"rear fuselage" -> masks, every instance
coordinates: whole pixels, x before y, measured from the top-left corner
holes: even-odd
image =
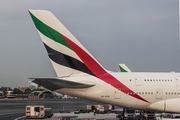
[[[91,76],[87,75],[75,77],[69,77],[64,79],[69,80],[71,80],[84,83],[95,84],[95,86],[93,87],[88,88],[84,89],[72,89],[64,88],[57,91],[60,92],[64,94],[68,94],[79,97],[96,101],[107,103],[124,107],[129,107],[139,109],[150,110],[156,110],[170,112],[180,112],[180,108],[179,103],[175,103],[180,100],[180,80],[179,78],[180,74],[178,73],[118,73],[110,72],[111,75],[118,79],[120,83],[124,84],[124,86],[128,87],[128,88],[133,91],[122,91],[123,87],[121,84],[118,88],[113,87],[111,84],[107,83],[96,77]],[[131,95],[135,94],[143,98],[144,99],[141,99],[137,97],[135,97]],[[171,107],[175,107],[173,106],[177,107],[172,109]],[[145,99],[146,101],[142,100]]]

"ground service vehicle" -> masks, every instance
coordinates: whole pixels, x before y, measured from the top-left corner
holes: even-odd
[[[126,111],[125,109],[124,116],[124,120],[135,120],[136,116],[135,114],[135,110],[127,109]]]
[[[170,113],[162,113],[160,117],[161,119],[162,120],[168,120],[173,118],[173,115]]]
[[[124,114],[122,112],[120,113],[115,117],[118,118],[119,120],[123,120],[124,116]]]
[[[87,105],[87,111],[88,113],[93,111],[91,110],[94,109],[91,105]]]
[[[80,110],[79,109],[75,109],[77,110],[74,110],[74,114],[80,114]]]
[[[104,114],[105,112],[105,110],[103,106],[102,106],[100,108],[99,106],[97,113],[100,114],[98,113]]]
[[[155,120],[155,113],[152,111],[144,111],[143,114],[143,118],[146,120]]]
[[[102,114],[107,113],[108,107],[106,106],[100,105],[96,105],[94,106],[97,114]]]
[[[44,118],[45,116],[45,110],[43,109],[45,109],[44,105],[34,105],[36,106],[27,105],[26,108],[26,119],[30,118],[28,119],[33,118]]]

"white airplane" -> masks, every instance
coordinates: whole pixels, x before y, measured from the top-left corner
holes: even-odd
[[[131,70],[124,64],[119,64],[120,71],[123,72],[131,72]]]
[[[57,76],[56,78],[30,78],[35,80],[33,82],[53,91],[72,96],[76,96],[82,98],[92,100],[124,107],[128,107],[136,109],[170,112],[180,113],[180,73],[162,73],[122,72],[115,72],[109,71],[104,68],[100,64],[83,46],[63,25],[51,12],[43,10],[29,10],[29,12],[46,49],[47,49],[48,55],[56,72]]]

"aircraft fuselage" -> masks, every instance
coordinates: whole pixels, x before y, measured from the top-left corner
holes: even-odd
[[[120,83],[119,85],[116,85],[116,89],[113,85],[112,87],[113,81],[111,84],[107,83],[96,77],[91,76],[87,75],[75,77],[71,77],[63,78],[67,80],[72,80],[78,82],[93,84],[95,84],[95,86],[89,88],[81,89],[71,89],[65,88],[58,90],[57,91],[64,94],[68,94],[70,95],[101,102],[107,103],[124,107],[129,107],[138,109],[151,110],[156,110],[168,112],[180,112],[180,105],[178,101],[180,101],[180,74],[178,73],[120,73],[110,72],[110,74],[116,78],[117,78]],[[130,89],[130,90],[122,88],[125,86]],[[140,96],[141,98],[137,97]],[[124,86],[121,85],[123,84]],[[139,96],[134,96],[137,95]]]

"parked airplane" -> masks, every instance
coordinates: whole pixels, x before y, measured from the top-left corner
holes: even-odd
[[[131,70],[124,64],[119,64],[120,71],[123,72],[131,72]]]
[[[76,96],[82,98],[97,101],[120,106],[146,110],[155,110],[159,111],[180,113],[180,73],[146,73],[138,72],[140,73],[132,72],[115,72],[109,71],[102,67],[99,63],[83,46],[62,24],[51,12],[43,10],[29,10],[29,12],[46,49],[49,57],[56,72],[57,76],[56,78],[30,78],[34,79],[33,82],[53,91],[72,96]]]

